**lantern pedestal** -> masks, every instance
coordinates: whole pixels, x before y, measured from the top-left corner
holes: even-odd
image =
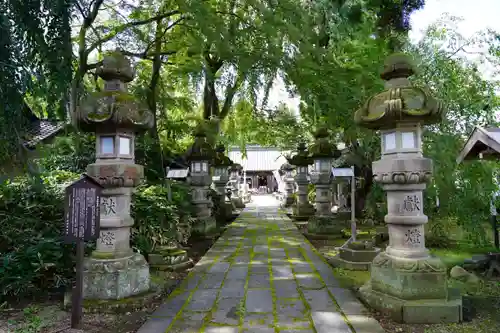
[[[309,237],[318,239],[325,238],[343,238],[342,231],[345,225],[338,223],[333,217],[330,206],[331,206],[331,188],[329,183],[319,184],[317,182],[318,180],[311,176],[313,182],[316,182],[316,215],[310,218],[307,227],[307,233]],[[330,175],[325,173],[320,177],[325,181],[330,179]]]
[[[315,211],[314,207],[310,203],[308,197],[308,187],[309,183],[308,174],[308,168],[314,161],[309,155],[309,153],[304,142],[300,142],[297,148],[297,154],[295,155],[289,160],[291,164],[295,166],[296,174],[294,180],[297,185],[297,199],[292,210],[293,215],[291,216],[298,221],[307,221],[310,217],[314,215]]]
[[[314,239],[328,239],[343,238],[342,231],[344,227],[336,223],[334,219],[330,216],[314,216],[309,219],[307,226],[307,235]]]
[[[371,244],[358,241],[349,243],[345,246],[340,248],[338,254],[332,258],[328,258],[328,260],[334,267],[338,267],[349,270],[356,270],[365,271],[369,270],[372,262],[375,257],[380,253],[381,249],[375,247]]]
[[[297,200],[293,208],[293,218],[298,221],[307,221],[310,217],[314,215],[315,211],[314,207],[309,203],[308,196],[308,186],[309,182],[307,178],[307,166],[303,167],[302,166],[297,168],[297,174],[295,178],[295,182],[297,183]]]
[[[394,321],[415,324],[425,324],[454,323],[462,321],[462,299],[459,291],[447,288],[446,266],[438,258],[430,257],[414,260],[391,257],[384,252],[376,257],[372,263],[371,270],[371,281],[359,289],[360,295],[369,306],[378,311],[388,313]]]
[[[283,208],[288,208],[292,207],[295,201],[293,194],[294,194],[294,186],[295,182],[293,178],[289,177],[285,177],[284,182],[284,191],[285,191],[282,204]]]
[[[217,201],[218,210],[216,218],[217,222],[221,227],[225,226],[227,221],[231,220],[232,216],[232,205],[228,205],[226,202],[227,193],[226,195],[226,186],[229,180],[229,167],[233,164],[231,160],[225,155],[225,148],[223,144],[218,144],[215,150],[214,169],[214,173],[213,182],[218,195],[218,203]]]
[[[227,183],[227,177],[225,180],[219,181],[214,181],[217,192],[219,196],[218,195],[219,204],[218,202],[219,208],[217,219],[219,223],[226,224],[224,223],[232,218],[232,205],[231,203],[227,203],[226,200],[225,187]]]
[[[293,208],[293,219],[299,221],[306,221],[310,219],[310,217],[314,215],[315,211],[313,206],[308,202],[297,202],[295,206]]]
[[[227,175],[220,175],[219,179],[214,181],[215,187],[218,195],[217,200],[218,198],[218,215],[216,219],[219,224],[225,225],[227,221],[232,218],[232,205],[226,203],[226,198],[225,187],[228,181]]]
[[[181,271],[193,266],[193,263],[189,257],[186,251],[173,246],[171,247],[165,246],[157,249],[154,254],[150,254],[148,258],[151,268],[162,271]]]
[[[149,266],[143,255],[136,253],[126,257],[109,259],[90,257],[84,264],[84,278],[83,287],[85,299],[121,299],[147,292],[150,286],[150,277]]]
[[[231,197],[232,204],[233,204],[235,208],[239,209],[243,209],[247,206],[243,203],[243,199],[237,195]]]
[[[230,175],[229,182],[231,190],[231,197],[230,199],[235,208],[239,209],[243,209],[246,207],[242,197],[240,194],[239,187],[239,176],[242,170],[242,166],[238,164],[233,164],[230,168]]]
[[[211,177],[207,174],[205,175],[191,175],[192,197],[192,202],[194,206],[196,220],[193,224],[191,232],[193,236],[201,236],[210,238],[217,233],[217,226],[215,218],[211,214],[211,207],[212,203],[208,197],[209,185],[211,181]],[[206,178],[203,181],[202,178]]]

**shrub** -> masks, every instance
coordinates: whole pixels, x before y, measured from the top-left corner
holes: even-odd
[[[62,243],[64,203],[64,189],[70,182],[79,178],[78,174],[62,171],[58,171],[44,174],[38,177],[24,177],[0,185],[0,221],[1,225],[0,236],[0,300],[6,296],[23,296],[68,285],[74,277],[74,266],[73,246]],[[172,184],[172,202],[168,202],[166,189],[161,186],[152,186],[144,185],[139,187],[133,197],[132,215],[135,219],[135,225],[132,231],[132,247],[147,255],[157,246],[175,243],[185,243],[189,234],[191,219],[190,192],[185,184]],[[95,244],[87,243],[87,254],[91,251]]]
[[[182,183],[172,183],[172,202],[168,202],[168,195],[166,187],[158,185],[144,185],[139,187],[134,194],[132,209],[132,215],[135,221],[135,225],[132,234],[132,244],[135,249],[147,256],[148,254],[153,252],[157,246],[185,244],[189,235],[192,222],[191,213],[190,194],[188,186]]]
[[[77,179],[78,175],[68,172],[58,172],[44,175],[36,178],[32,177],[20,178],[12,182],[5,183],[0,186],[0,218],[1,222],[0,237],[0,288],[3,292],[0,296],[25,294],[35,291],[62,286],[73,274],[73,259],[71,255],[71,245],[61,244],[61,234],[63,229],[64,195],[64,188],[61,184]]]

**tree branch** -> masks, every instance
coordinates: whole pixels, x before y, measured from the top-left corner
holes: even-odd
[[[130,22],[121,25],[115,28],[114,31],[108,34],[101,39],[91,44],[87,51],[89,53],[94,50],[100,45],[112,39],[117,35],[122,32],[130,28],[148,24],[153,22],[159,20],[181,13],[177,10],[173,10],[166,13],[162,14],[142,20]],[[97,0],[100,1],[102,0]]]
[[[137,53],[124,50],[119,50],[126,56],[133,57],[143,59],[147,59],[152,60],[149,58],[159,55],[159,56],[168,55],[172,55],[176,53],[178,52],[176,51],[163,51],[159,52],[159,54],[155,52],[151,52],[145,53],[147,52],[141,52]]]
[[[93,4],[91,9],[90,12],[89,16],[84,19],[83,25],[84,29],[90,27],[96,18],[98,14],[98,12],[104,0],[96,0]]]
[[[237,91],[243,82],[244,80],[244,75],[239,73],[233,84],[226,89],[226,97],[222,108],[219,115],[219,119],[223,120],[228,114],[231,108],[232,103],[235,95]]]
[[[84,22],[87,18],[87,17],[83,8],[80,4],[79,1],[75,1],[76,6],[78,10],[82,16]]]

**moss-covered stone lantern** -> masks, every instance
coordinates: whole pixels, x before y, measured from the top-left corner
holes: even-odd
[[[102,65],[97,68],[97,75],[105,81],[104,91],[91,94],[80,102],[72,119],[75,125],[82,131],[96,133],[96,162],[87,166],[87,173],[95,179],[105,188],[102,193],[100,209],[100,236],[97,242],[96,249],[84,264],[84,299],[121,299],[148,291],[150,282],[148,263],[141,254],[133,252],[130,246],[131,228],[134,222],[130,214],[131,195],[135,187],[141,183],[144,174],[143,167],[134,163],[134,144],[136,133],[152,128],[153,118],[150,112],[136,103],[133,97],[127,90],[127,84],[134,79],[134,72],[128,59],[118,52],[105,55]]]
[[[297,199],[293,208],[293,218],[300,221],[307,221],[314,213],[314,207],[310,203],[308,199],[308,187],[309,183],[308,174],[309,165],[313,165],[314,161],[310,156],[305,143],[301,141],[297,148],[297,153],[289,159],[290,163],[295,166],[296,173],[295,177],[295,181],[297,185]]]
[[[216,218],[223,220],[224,222],[232,217],[232,205],[226,205],[226,186],[229,180],[229,168],[233,163],[230,158],[225,155],[225,148],[223,144],[218,144],[215,150],[214,167],[214,174],[213,181],[218,194],[219,206],[219,216]]]
[[[336,147],[329,139],[329,131],[325,128],[319,128],[315,134],[315,141],[309,150],[314,163],[310,176],[311,182],[316,186],[316,197],[315,201],[316,207],[316,215],[310,219],[308,225],[308,233],[312,236],[341,236],[342,226],[333,223],[331,209],[331,200],[332,164],[334,159],[340,157],[340,152]]]
[[[412,86],[409,78],[414,72],[414,67],[410,58],[403,54],[396,54],[387,58],[381,78],[385,80],[386,90],[370,98],[361,109],[355,113],[355,121],[359,126],[380,131],[382,136],[381,145],[381,159],[373,163],[374,180],[380,183],[387,193],[387,201],[388,213],[385,217],[389,232],[389,244],[385,251],[377,255],[372,262],[370,282],[361,288],[360,292],[363,298],[374,308],[382,312],[389,312],[395,320],[408,323],[427,323],[460,322],[462,317],[461,295],[448,288],[446,267],[438,257],[431,256],[425,245],[424,225],[429,221],[423,211],[423,200],[422,193],[432,173],[432,161],[422,156],[422,125],[439,123],[444,113],[444,109],[441,103],[430,95],[427,90]]]
[[[295,180],[293,172],[296,168],[288,162],[287,162],[280,166],[280,170],[283,174],[282,178],[284,185],[284,190],[285,192],[283,198],[282,204],[283,208],[287,208],[291,207],[294,203]]]
[[[230,170],[230,177],[229,182],[231,190],[231,200],[235,207],[239,209],[245,208],[245,203],[244,205],[243,200],[239,192],[240,177],[243,170],[243,168],[240,164],[236,163],[235,163],[230,166],[229,172]]]
[[[210,173],[210,164],[214,158],[214,152],[211,146],[207,141],[205,132],[200,125],[195,132],[195,139],[187,158],[189,163],[190,173],[189,182],[192,189],[192,202],[195,208],[196,216],[196,221],[193,226],[192,233],[199,236],[212,236],[216,231],[216,223],[211,211],[212,203],[209,197],[209,191],[212,181],[212,177]]]

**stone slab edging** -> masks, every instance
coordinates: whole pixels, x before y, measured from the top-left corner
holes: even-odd
[[[377,321],[369,316],[369,312],[357,299],[351,291],[340,287],[328,263],[299,231],[290,219],[278,210],[279,203],[271,196],[258,196],[228,228],[201,260],[197,263],[188,276],[169,296],[164,303],[147,320],[137,333],[189,332],[224,333],[256,332],[347,333],[386,333]],[[270,201],[276,204],[270,207]]]

